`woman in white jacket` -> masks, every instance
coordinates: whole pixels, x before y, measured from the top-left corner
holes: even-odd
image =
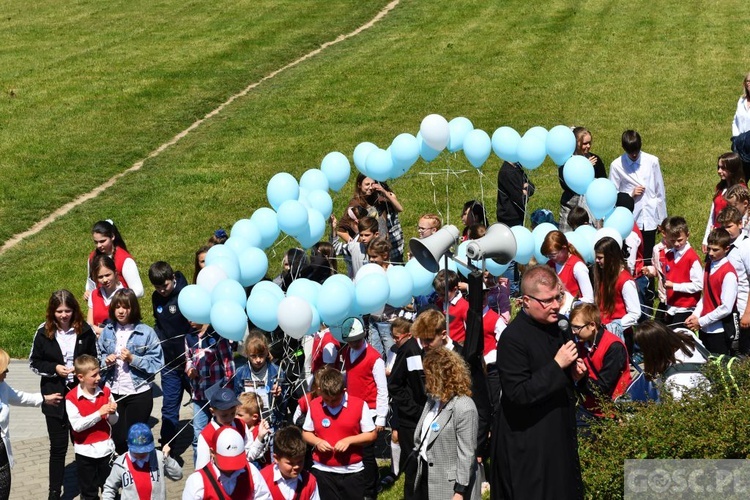
[[[7,352],[0,348],[0,432],[2,436],[0,443],[0,500],[7,500],[10,494],[11,484],[11,469],[13,465],[13,457],[10,442],[9,428],[10,405],[21,406],[39,406],[43,403],[57,405],[62,401],[63,396],[58,393],[43,396],[41,393],[27,393],[15,390],[5,382],[8,372],[10,358]]]

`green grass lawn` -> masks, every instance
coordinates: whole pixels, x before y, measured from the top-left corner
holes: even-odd
[[[743,74],[742,3],[735,0],[718,3],[587,1],[553,0],[539,5],[517,0],[502,2],[405,0],[375,27],[266,82],[179,143],[106,191],[0,257],[0,345],[14,356],[25,356],[51,291],[63,287],[82,293],[92,222],[112,217],[120,228],[145,278],[149,263],[164,258],[191,276],[192,254],[218,226],[226,227],[267,203],[264,189],[272,174],[284,170],[297,176],[318,165],[327,152],[338,150],[350,156],[357,143],[368,140],[384,147],[400,132],[416,133],[423,116],[437,111],[446,117],[465,116],[490,134],[502,124],[524,131],[532,126],[585,125],[593,131],[594,149],[608,164],[618,155],[621,131],[635,127],[644,138],[644,150],[660,157],[667,188],[669,214],[686,216],[693,230],[693,244],[700,242],[716,177],[715,158],[728,149],[731,121]],[[174,1],[99,4],[82,1],[64,6],[45,0],[23,10],[1,0],[7,14],[0,32],[1,95],[0,166],[2,181],[0,242],[23,230],[55,208],[129,166],[246,85],[317,46],[368,21],[387,2],[243,2],[219,6]],[[418,214],[436,210],[457,225],[463,201],[483,198],[493,214],[498,159],[493,155],[479,174],[462,156],[445,153],[429,165],[420,161],[406,176],[391,184],[406,208],[402,220],[408,236],[414,236]],[[560,193],[555,169],[548,161],[530,175],[539,188],[530,208],[547,207],[556,212]],[[335,212],[340,216],[352,190],[351,181],[335,198]],[[270,251],[274,263],[292,242],[284,240]]]

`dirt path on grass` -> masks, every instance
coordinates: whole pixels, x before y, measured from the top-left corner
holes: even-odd
[[[177,143],[206,122],[220,113],[237,99],[246,95],[252,90],[268,80],[293,67],[319,54],[327,48],[353,37],[372,27],[399,4],[401,0],[393,0],[380,11],[371,20],[349,33],[340,35],[336,39],[326,42],[319,47],[282,67],[268,74],[227,99],[227,100],[166,142],[160,145],[145,157],[134,164],[126,170],[115,175],[97,187],[67,203],[36,223],[32,227],[25,231],[12,236],[0,248],[0,256],[18,244],[25,239],[38,233],[58,218],[63,216],[80,205],[94,198],[113,185],[121,178],[130,173],[140,170],[146,161],[156,157]]]

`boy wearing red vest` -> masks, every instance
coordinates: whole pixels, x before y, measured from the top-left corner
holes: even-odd
[[[337,362],[340,344],[333,336],[327,327],[324,330],[316,332],[313,337],[311,360],[311,373],[313,374],[325,365],[333,365]]]
[[[369,410],[369,417],[374,420],[377,433],[384,429],[388,412],[388,391],[385,364],[379,352],[365,341],[366,332],[362,323],[358,318],[350,318],[344,322],[343,331],[343,340],[347,343],[341,351],[346,384],[346,390],[349,395],[364,400]],[[379,471],[376,460],[373,446],[365,446],[363,452],[365,484],[365,497],[376,498],[379,479]]]
[[[704,274],[704,288],[702,300],[698,302],[695,311],[685,322],[687,327],[694,330],[699,330],[699,338],[707,349],[713,354],[729,354],[732,340],[729,336],[735,332],[726,331],[722,320],[736,311],[737,287],[737,277],[735,269],[729,261],[727,255],[730,245],[730,235],[724,228],[718,228],[711,231],[708,237],[708,254],[710,259]]]
[[[303,470],[307,446],[303,439],[301,430],[295,426],[288,426],[281,429],[275,434],[274,447],[274,463],[263,468],[261,474],[270,492],[272,500],[320,500],[316,479],[310,472]]]
[[[750,353],[750,308],[747,307],[750,288],[749,276],[750,272],[750,240],[742,228],[742,213],[734,207],[730,206],[719,212],[716,220],[729,233],[731,240],[728,258],[734,267],[738,277],[737,304],[737,310],[740,317],[740,326],[738,343],[739,353],[743,355]]]
[[[665,320],[668,325],[679,326],[692,314],[700,299],[700,293],[703,288],[703,269],[699,257],[688,241],[689,234],[687,222],[683,217],[670,217],[666,221],[664,230],[669,244],[661,251],[659,259],[663,268],[667,310]]]
[[[183,476],[181,467],[169,454],[170,448],[166,443],[160,453],[155,450],[154,437],[148,425],[143,423],[134,423],[129,430],[127,438],[128,452],[120,456],[114,461],[111,472],[105,484],[103,493],[102,500],[114,500],[121,488],[121,500],[137,500],[141,499],[166,500],[166,492],[165,477],[175,481],[180,480]]]
[[[99,388],[101,378],[98,359],[89,355],[81,355],[74,360],[74,368],[79,384],[66,395],[66,411],[71,425],[81,500],[99,499],[99,489],[102,488],[110,472],[110,459],[115,450],[114,443],[111,438],[112,425],[118,421],[117,406],[107,387]]]
[[[247,461],[244,446],[244,438],[233,427],[223,426],[216,430],[210,449],[211,459],[209,463],[189,476],[181,500],[272,500],[271,495],[262,477],[257,469]]]
[[[448,315],[449,319],[449,329],[448,334],[452,341],[460,349],[456,349],[459,353],[463,346],[466,335],[466,321],[468,314],[469,305],[468,301],[464,299],[459,289],[459,281],[458,276],[455,272],[448,270],[446,278],[446,270],[440,270],[433,281],[433,285],[437,294],[436,305],[441,308],[442,312]],[[446,289],[448,290],[447,295],[448,303],[445,307]]]
[[[328,500],[351,500],[364,498],[365,483],[363,457],[363,446],[373,443],[378,436],[367,405],[363,400],[347,393],[344,389],[344,376],[333,368],[327,367],[320,370],[316,375],[319,396],[312,400],[303,428],[303,437],[306,443],[313,447],[313,464],[312,473],[316,478],[321,498]]]

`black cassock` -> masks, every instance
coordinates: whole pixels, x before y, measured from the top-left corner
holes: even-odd
[[[502,391],[500,414],[493,425],[492,446],[492,499],[582,499],[583,491],[577,445],[574,392],[572,379],[554,360],[556,353],[566,340],[555,324],[547,325],[540,324],[521,311],[502,334],[497,346],[497,363]]]

